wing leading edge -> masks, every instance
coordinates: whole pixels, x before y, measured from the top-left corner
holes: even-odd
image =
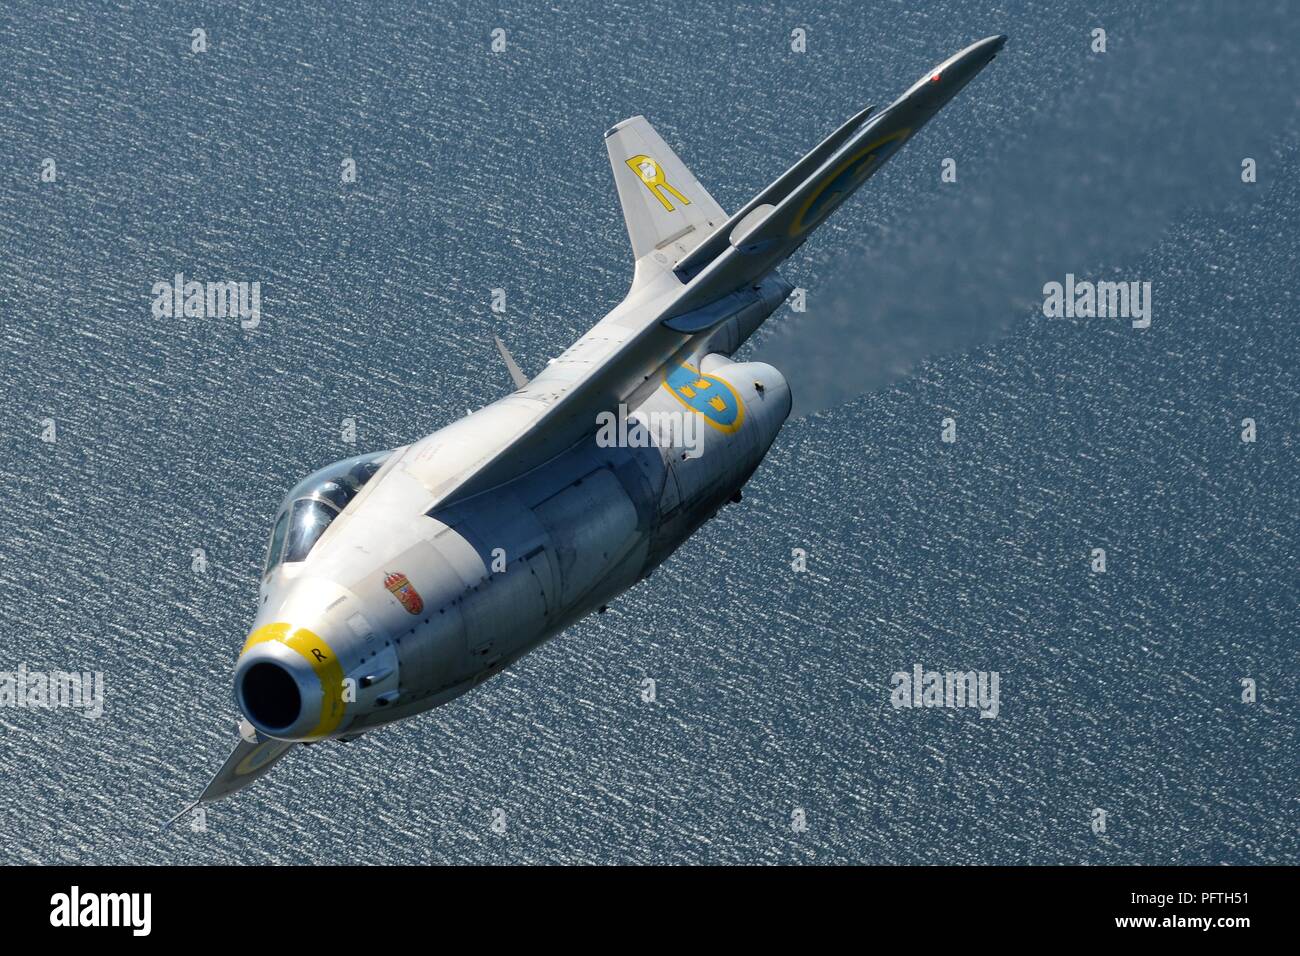
[[[496,433],[473,443],[450,439],[432,449],[445,466],[427,481],[434,498],[431,512],[483,492],[540,465],[595,430],[595,412],[610,409],[654,385],[653,377],[662,364],[729,313],[720,303],[728,297],[740,297],[732,305],[773,310],[791,289],[774,271],[825,220],[997,55],[1007,38],[999,34],[972,44],[929,71],[882,113],[861,109],[730,219],[642,116],[623,121],[606,133],[606,144],[637,265],[631,291],[620,305],[522,389],[476,414],[490,416],[474,423],[475,434]],[[467,447],[455,455],[457,442]]]

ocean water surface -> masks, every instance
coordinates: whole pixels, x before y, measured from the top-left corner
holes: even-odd
[[[48,863],[801,862],[816,863],[1297,863],[1298,418],[1297,272],[1300,28],[1288,3],[660,3],[487,3],[21,3],[0,10],[0,84],[0,482],[0,669],[103,671],[105,714],[0,708],[0,861]],[[620,118],[644,113],[727,210],[738,207],[856,109],[892,99],[932,65],[979,36],[1009,33],[1006,51],[782,270],[807,291],[807,312],[780,309],[744,352],[784,370],[797,410],[739,504],[725,509],[647,581],[451,706],[353,743],[304,747],[254,786],[208,809],[206,831],[158,827],[203,787],[235,742],[231,671],[251,616],[270,520],[284,490],[327,461],[413,441],[509,390],[492,333],[534,374],[622,298],[631,257],[601,135]],[[1153,283],[1153,323],[1042,317],[1042,285],[1066,275]],[[998,672],[999,714],[892,707],[891,676],[915,667]],[[152,286],[174,277],[260,282],[261,322],[154,316]],[[790,51],[793,28],[807,30],[808,53]],[[1107,30],[1107,53],[1089,49],[1095,27]],[[1258,182],[1241,182],[1244,157],[1257,161]],[[1090,571],[1093,548],[1106,549],[1106,573]],[[957,182],[940,181],[943,159],[956,160]]]

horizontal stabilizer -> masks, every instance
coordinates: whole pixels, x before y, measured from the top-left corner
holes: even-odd
[[[494,341],[497,349],[507,369],[515,388],[522,388],[527,385],[528,380],[499,336],[493,335]]]

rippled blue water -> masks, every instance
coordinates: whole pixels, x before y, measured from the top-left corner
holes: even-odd
[[[792,861],[796,862],[1297,862],[1297,418],[1298,29],[1286,3],[1212,4],[887,4],[666,3],[482,4],[102,4],[9,3],[1,13],[0,378],[0,668],[104,670],[106,716],[0,708],[0,860],[55,862]],[[644,112],[727,209],[737,207],[855,108],[888,100],[955,48],[996,31],[1012,35],[1000,58],[786,267],[808,291],[808,312],[781,310],[748,351],[790,376],[798,412],[747,491],[649,581],[452,706],[350,745],[322,744],[289,757],[264,782],[209,810],[207,833],[157,829],[216,769],[234,740],[229,674],[251,612],[269,519],[283,489],[323,462],[412,440],[503,394],[509,383],[489,340],[495,329],[534,372],[622,297],[631,261],[600,134],[621,117]],[[1153,281],[1156,313],[1149,331],[1108,319],[1044,320],[1041,287],[1064,274]],[[1000,672],[1000,714],[891,708],[889,675],[915,665]],[[176,274],[261,282],[263,324],[153,317],[151,286]],[[793,27],[808,28],[809,53],[788,51]],[[1092,27],[1108,30],[1107,54],[1088,51]],[[1259,183],[1240,182],[1244,156],[1258,160]],[[939,183],[942,158],[957,159],[958,182]],[[507,289],[507,314],[490,312],[490,289]],[[1107,549],[1107,573],[1089,573],[1093,547]],[[957,420],[957,443],[939,442],[941,418]],[[344,417],[358,421],[357,446],[339,440]],[[1239,441],[1242,418],[1258,420],[1258,442]],[[207,30],[208,52],[190,53],[192,28]],[[1257,681],[1258,702],[1241,703],[1241,677]],[[790,571],[791,549],[807,550],[808,573]],[[339,181],[344,157],[357,160],[358,182]],[[506,30],[506,52],[488,52],[495,27]]]

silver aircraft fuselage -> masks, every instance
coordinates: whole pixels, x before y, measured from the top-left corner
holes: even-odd
[[[651,376],[658,386],[629,409],[637,420],[664,413],[695,415],[672,388],[679,375],[694,393],[710,390],[724,396],[722,413],[708,406],[698,451],[668,441],[641,447],[602,443],[594,420],[590,436],[539,467],[496,488],[442,508],[429,506],[440,480],[461,469],[499,429],[497,406],[487,406],[414,444],[391,451],[300,561],[272,561],[263,582],[259,610],[235,672],[235,690],[241,709],[255,728],[268,737],[299,741],[346,736],[432,708],[474,687],[535,646],[643,579],[743,485],[767,452],[791,409],[787,381],[769,364],[729,362],[729,356],[786,296],[790,286],[773,281],[769,298],[726,319],[707,336],[692,337],[667,376],[660,367]],[[281,507],[285,548],[293,543],[295,507],[309,521],[313,501],[328,509],[331,494],[354,466],[355,459],[317,473],[294,490]],[[529,384],[542,389],[563,387],[568,357],[602,345],[621,315],[617,309]]]
[[[307,478],[287,494],[276,518],[256,616],[234,671],[234,694],[242,712],[241,741],[199,799],[212,800],[246,786],[298,743],[345,739],[443,704],[478,685],[530,650],[646,577],[743,486],[767,453],[791,410],[790,386],[773,366],[729,358],[793,290],[774,269],[997,54],[1006,37],[980,40],[935,67],[884,111],[861,110],[732,216],[728,216],[642,116],[625,120],[606,132],[606,143],[635,259],[634,280],[626,299],[529,382],[501,346],[517,391],[408,446],[339,462]],[[698,425],[696,443],[680,440]]]

